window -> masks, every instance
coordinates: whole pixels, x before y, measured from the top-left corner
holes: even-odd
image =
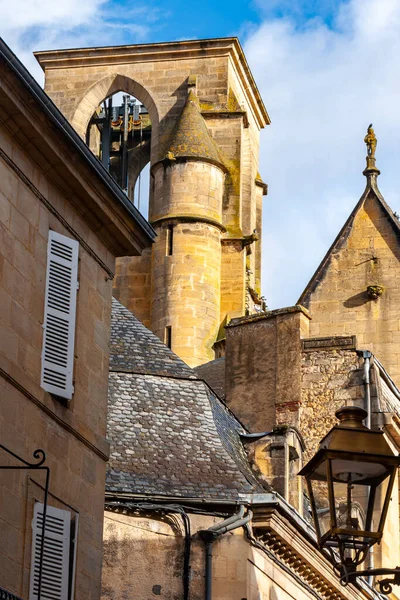
[[[165,345],[170,349],[172,348],[172,327],[170,326],[168,326],[165,328],[164,339],[165,337],[164,341]]]
[[[67,399],[71,399],[73,392],[73,367],[76,309],[78,258],[79,245],[77,241],[49,230],[44,321],[44,332],[42,354],[41,385],[46,391]]]
[[[42,568],[41,595],[42,600],[73,600],[76,554],[78,518],[77,514],[73,515],[68,511],[59,509],[51,506],[47,506]],[[32,524],[32,552],[29,600],[36,600],[38,596],[40,565],[40,560],[44,504],[36,502],[34,508],[34,514]]]
[[[166,233],[166,255],[168,256],[172,256],[173,252],[173,226],[174,225],[170,224],[167,226]]]

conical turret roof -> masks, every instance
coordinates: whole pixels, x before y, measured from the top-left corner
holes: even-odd
[[[178,121],[171,135],[167,148],[166,156],[176,158],[187,158],[206,159],[207,161],[214,162],[223,166],[223,162],[217,147],[207,128],[205,121],[202,116],[199,109],[197,97],[193,91],[190,91],[185,105]]]

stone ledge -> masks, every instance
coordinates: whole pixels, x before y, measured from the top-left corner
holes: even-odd
[[[311,320],[311,317],[309,311],[301,305],[294,305],[296,306],[287,307],[273,310],[262,313],[259,313],[243,317],[239,317],[231,320],[225,327],[229,328],[237,326],[244,324],[266,320],[282,315],[294,313],[302,313]]]
[[[358,586],[352,584],[346,587],[341,586],[338,578],[334,573],[331,562],[317,547],[313,531],[309,528],[299,516],[295,521],[291,520],[289,514],[284,514],[284,508],[278,504],[274,506],[253,506],[254,516],[252,524],[255,538],[270,552],[274,555],[288,567],[323,600],[359,600],[363,597],[375,598],[379,596],[370,593],[370,589],[366,590],[360,581]]]
[[[315,338],[306,339],[302,341],[302,351],[313,351],[321,349],[325,350],[328,349],[337,349],[356,350],[357,343],[356,336],[352,335],[353,336],[334,336]]]

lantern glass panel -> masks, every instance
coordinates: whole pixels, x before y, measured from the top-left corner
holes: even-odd
[[[379,516],[382,512],[382,506],[386,493],[388,479],[393,469],[392,465],[387,466],[377,461],[361,460],[350,460],[342,455],[326,457],[317,464],[315,470],[308,476],[309,490],[314,511],[314,519],[316,523],[317,535],[322,543],[331,547],[344,547],[354,549],[365,548],[378,540],[380,520]]]
[[[377,531],[379,523],[372,518],[376,509],[375,505],[384,495],[387,479],[393,469],[377,462],[354,461],[333,459],[329,461],[329,472],[333,487],[334,503],[336,519],[336,529],[353,532],[364,532],[364,536],[368,538],[368,532]]]
[[[351,531],[359,531],[367,529],[367,517],[369,494],[369,487],[364,485],[358,485],[354,482],[349,474],[346,481],[342,482],[334,481],[333,485],[334,493],[334,503],[336,519],[336,528]]]
[[[317,531],[318,538],[323,536],[331,529],[331,516],[327,481],[315,480],[310,480],[309,482],[312,487],[312,494],[314,502],[314,512],[315,510],[314,520],[316,520],[316,525],[319,531]]]
[[[333,427],[323,439],[317,452],[299,473],[307,479],[310,500],[320,548],[331,550],[333,559],[339,564],[357,566],[365,561],[369,547],[381,540],[397,469],[400,465],[400,457],[393,452],[382,432],[365,428],[362,423],[367,413],[359,407],[345,407],[336,412],[341,424]]]

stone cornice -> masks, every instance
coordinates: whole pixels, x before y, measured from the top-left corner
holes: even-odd
[[[252,523],[254,535],[258,543],[271,553],[317,593],[319,597],[328,600],[359,600],[361,595],[366,598],[378,597],[373,590],[362,585],[358,586],[350,585],[346,587],[342,587],[338,578],[335,574],[331,563],[318,549],[316,543],[312,538],[299,531],[284,515],[279,513],[279,509],[272,506],[253,507],[254,515]]]
[[[226,231],[225,227],[218,221],[209,217],[201,215],[186,214],[180,213],[178,214],[168,214],[161,217],[155,218],[151,220],[151,225],[155,227],[165,222],[192,223],[203,223],[217,228],[222,232]]]
[[[235,37],[200,40],[121,46],[42,51],[34,53],[43,70],[73,67],[126,64],[163,61],[169,61],[198,58],[228,56],[231,60],[241,83],[243,91],[247,98],[260,129],[271,122],[249,67],[239,40]]]
[[[295,313],[301,313],[311,320],[311,316],[307,309],[300,305],[294,305],[294,306],[276,309],[262,313],[259,313],[252,315],[232,319],[226,327],[233,328],[231,327],[236,327],[250,323],[267,320],[281,315]]]

